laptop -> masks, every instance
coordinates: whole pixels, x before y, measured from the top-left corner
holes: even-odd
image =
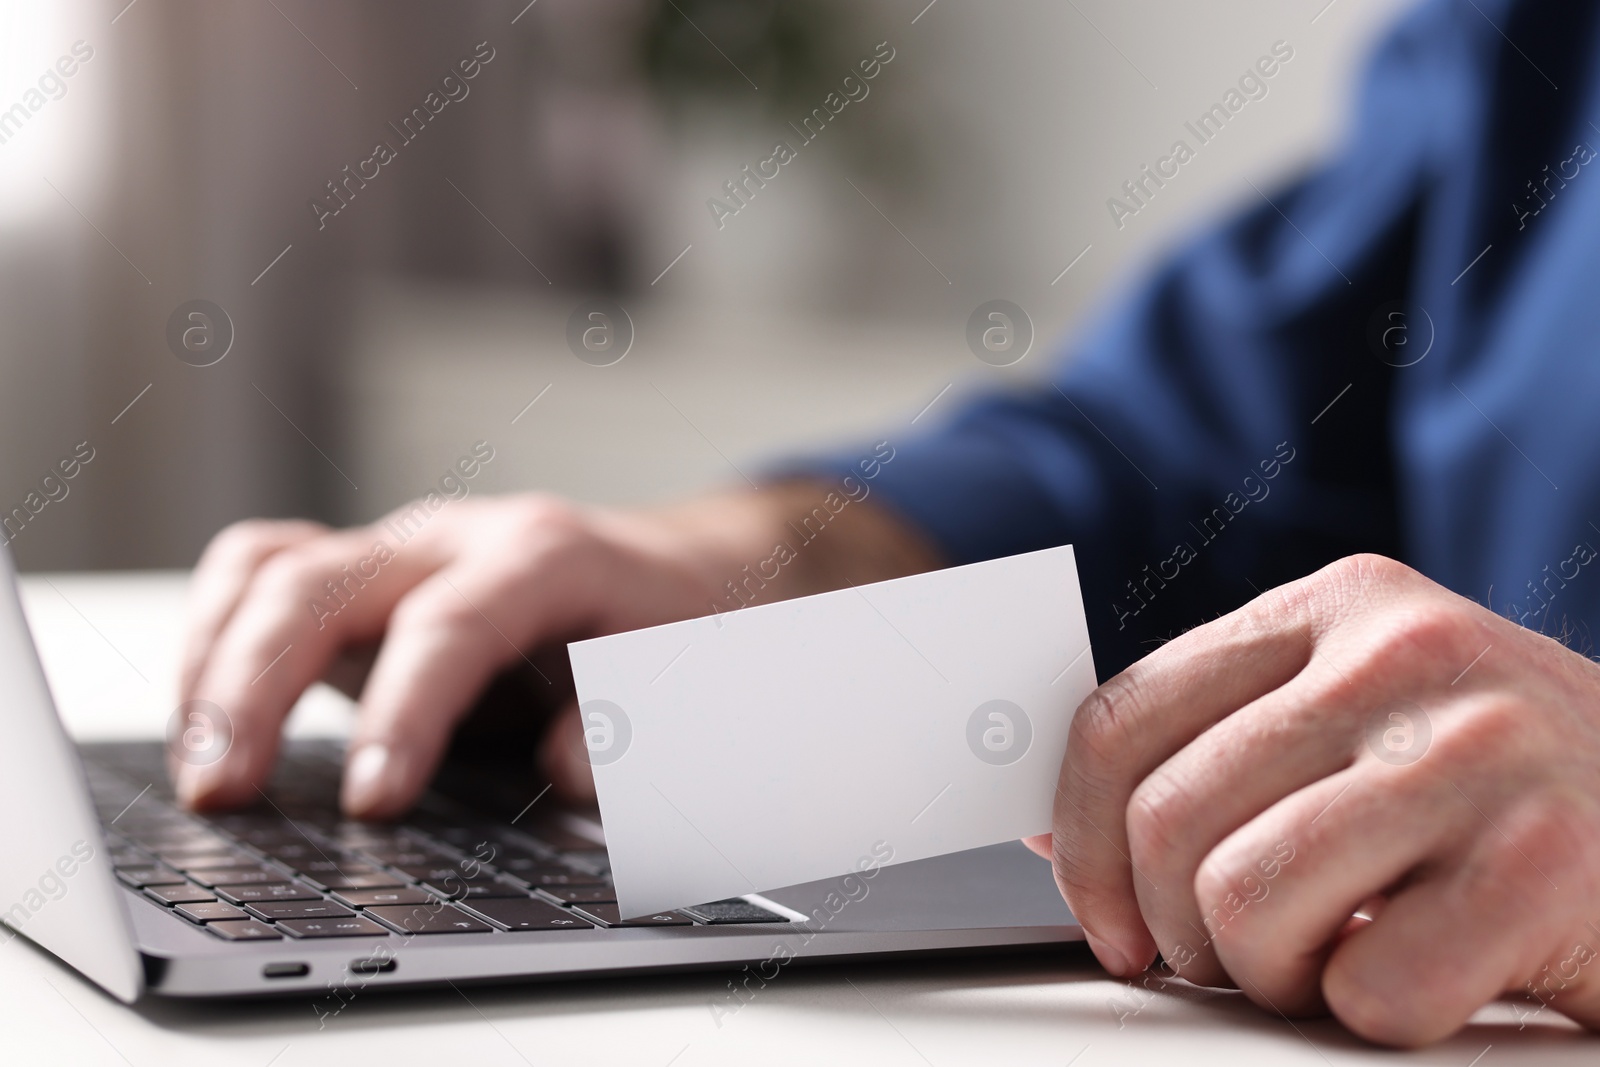
[[[400,987],[723,969],[732,972],[713,1014],[733,1013],[790,964],[865,958],[1045,950],[1083,939],[1044,862],[1016,842],[645,916],[620,916],[609,876],[603,829],[594,813],[510,800],[508,784],[527,781],[534,736],[513,744],[493,727],[463,729],[431,790],[406,818],[388,825],[342,819],[335,804],[343,753],[336,742],[289,741],[259,806],[240,811],[196,815],[177,806],[168,785],[164,742],[73,744],[61,724],[22,610],[10,553],[0,548],[0,692],[4,693],[4,743],[0,745],[0,808],[6,812],[0,885],[0,938],[24,935],[126,1003],[147,995],[183,997],[307,996],[323,1018],[339,1013],[361,991]]]

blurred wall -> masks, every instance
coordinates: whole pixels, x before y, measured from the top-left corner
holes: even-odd
[[[94,51],[0,146],[0,508],[27,513],[11,545],[24,568],[187,565],[218,526],[249,514],[312,514],[335,522],[365,519],[422,490],[475,438],[502,448],[482,488],[542,487],[618,503],[736,480],[763,457],[909,423],[938,394],[930,420],[966,390],[1041,371],[1050,346],[1132,271],[1217,210],[1245,201],[1331,145],[1360,56],[1400,5],[1394,0],[1177,4],[1169,0],[865,0],[853,4],[624,0],[450,3],[286,0],[66,0],[50,5],[0,2],[0,108],[19,102],[78,40]],[[1257,98],[1136,216],[1116,227],[1105,204],[1279,40],[1294,50]],[[614,369],[581,364],[565,347],[566,317],[594,293],[622,301],[638,327],[638,348]],[[998,296],[1026,308],[1041,340],[1020,366],[996,371],[965,351],[964,324],[977,303]],[[224,308],[233,339],[220,363],[176,354],[167,336],[174,313],[220,345],[226,324],[183,317],[196,299]],[[813,142],[795,128],[883,43],[894,56]],[[723,189],[788,141],[796,156],[740,206]],[[94,457],[66,481],[58,465],[86,440]],[[378,139],[396,145],[392,161],[368,165]],[[468,81],[459,63],[492,54]],[[396,127],[422,107],[412,139]],[[708,200],[740,208],[718,222]]]

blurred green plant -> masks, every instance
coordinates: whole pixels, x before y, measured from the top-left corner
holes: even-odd
[[[706,104],[754,108],[775,119],[792,123],[810,112],[869,56],[883,36],[871,15],[873,5],[832,0],[656,0],[640,39],[640,64],[667,122],[693,120]],[[827,139],[831,147],[852,159],[852,165],[909,186],[919,183],[925,156],[916,126],[878,103],[864,107]]]
[[[643,65],[659,100],[670,109],[707,98],[751,99],[774,114],[815,103],[809,99],[849,70],[856,57],[848,52],[852,41],[860,52],[869,46],[863,32],[849,33],[858,24],[848,7],[826,0],[659,0],[641,39]]]

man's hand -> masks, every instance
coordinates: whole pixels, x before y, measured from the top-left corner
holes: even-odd
[[[209,545],[194,576],[180,687],[182,700],[205,699],[222,708],[232,726],[232,743],[215,763],[177,767],[177,794],[192,807],[217,807],[251,802],[272,771],[283,721],[304,689],[325,676],[343,651],[382,642],[360,697],[360,713],[347,755],[341,805],[356,817],[385,818],[402,814],[431,779],[454,727],[495,674],[544,646],[736,608],[756,594],[767,600],[927,569],[938,560],[901,522],[863,499],[843,506],[835,486],[797,482],[758,492],[731,493],[660,511],[624,512],[585,508],[538,494],[454,501],[430,516],[403,543],[387,524],[337,531],[309,522],[252,521],[229,527]],[[558,793],[575,800],[594,795],[574,707],[554,723],[540,761]],[[826,501],[839,509],[826,538],[804,544],[776,578],[729,595],[727,583],[747,580],[747,569],[772,556],[776,542],[797,540],[786,522],[809,516]]]
[[[1057,882],[1107,970],[1130,977],[1161,958],[1184,979],[1207,985],[1234,983],[1263,1008],[1289,1016],[1328,1011],[1368,1039],[1398,1045],[1424,1044],[1454,1032],[1481,1006],[1508,991],[1530,996],[1526,1013],[1550,1009],[1600,1027],[1600,666],[1553,641],[1507,621],[1385,558],[1351,557],[1173,640],[1098,689],[1076,712],[1056,802],[1052,852]]]

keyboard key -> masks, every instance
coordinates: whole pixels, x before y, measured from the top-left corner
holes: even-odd
[[[208,821],[244,839],[279,837],[291,832],[280,815],[264,812],[229,812],[210,816]]]
[[[207,832],[197,832],[157,830],[130,834],[140,846],[152,851],[172,851],[195,852],[207,851],[226,852],[231,849],[231,842],[217,835]]]
[[[595,886],[604,884],[604,880],[596,876],[564,868],[547,867],[536,870],[523,872],[516,872],[513,876],[532,886],[540,888],[574,886]]]
[[[153,850],[165,861],[169,862],[208,855],[214,855],[225,861],[227,857],[239,854],[240,850],[230,842],[218,840],[203,839],[196,841],[185,840],[180,843],[163,845]]]
[[[360,908],[389,905],[405,905],[426,904],[436,901],[436,897],[419,889],[411,887],[391,888],[344,889],[333,892],[335,899],[351,907]]]
[[[522,853],[506,853],[495,857],[493,864],[501,871],[519,875],[525,872],[556,868],[564,869],[561,865],[550,859]]]
[[[354,912],[340,904],[325,900],[308,901],[277,901],[248,904],[247,910],[253,915],[264,920],[343,918],[352,916]]]
[[[241,885],[221,885],[215,887],[216,893],[225,900],[237,904],[250,904],[266,901],[298,901],[322,899],[320,894],[304,886],[281,882],[277,883]]]
[[[362,854],[384,864],[401,867],[410,866],[423,866],[440,863],[449,858],[433,851],[426,851],[413,848],[362,848]]]
[[[673,911],[666,911],[630,919],[622,920],[617,904],[586,904],[572,908],[572,910],[608,927],[691,926],[694,922],[688,915]]]
[[[487,836],[482,826],[467,826],[439,823],[430,825],[426,828],[436,837],[460,848],[469,849],[477,843],[485,840]]]
[[[481,865],[463,867],[454,863],[437,862],[437,863],[418,865],[398,865],[397,869],[415,881],[427,883],[442,882],[448,879],[462,879],[481,876]]]
[[[436,908],[430,905],[372,907],[363,913],[377,919],[398,932],[413,934],[478,933],[493,931],[492,926],[452,906],[442,905]]]
[[[586,869],[591,869],[604,873],[609,873],[610,867],[608,852],[602,847],[597,846],[585,849],[567,849],[563,854],[566,859],[576,865]]]
[[[305,875],[306,879],[329,891],[357,890],[404,887],[407,883],[403,876],[380,872],[371,873],[339,875]]]
[[[714,925],[787,922],[784,917],[742,899],[733,898],[724,900],[691,906],[682,910],[702,922]]]
[[[158,852],[158,858],[164,863],[180,870],[194,870],[259,867],[260,862],[257,858],[241,853],[221,853],[213,851],[193,853],[181,851],[169,851]]]
[[[547,896],[563,903],[574,904],[601,903],[616,903],[616,894],[613,886],[557,886],[555,887],[541,888],[540,892]]]
[[[314,938],[376,936],[388,937],[389,931],[379,924],[358,916],[342,918],[314,919],[286,919],[278,922],[276,927],[298,938]]]
[[[222,920],[243,920],[251,917],[243,911],[229,904],[214,901],[181,904],[174,909],[177,913],[194,922],[201,923]]]
[[[593,929],[590,923],[560,907],[532,898],[474,900],[465,906],[470,910],[504,929],[516,931]]]
[[[358,824],[341,824],[330,832],[328,836],[342,848],[354,849],[377,848],[398,849],[411,847],[413,842],[401,832],[391,828]]]
[[[150,806],[141,804],[129,810],[119,822],[118,830],[127,837],[140,839],[152,836],[184,837],[223,840],[216,831],[192,821],[172,810],[159,806]]]
[[[204,928],[209,932],[230,941],[252,941],[281,939],[282,935],[272,927],[251,919],[207,923]]]
[[[554,822],[536,822],[531,826],[523,824],[527,828],[523,832],[540,843],[557,851],[574,852],[600,849],[596,842],[572,832]]]
[[[280,817],[274,826],[243,830],[229,830],[239,841],[264,851],[269,851],[275,848],[295,844],[306,845],[307,841],[305,836],[284,825]]]
[[[188,883],[180,885],[147,886],[143,891],[146,896],[164,905],[170,906],[180,904],[211,902],[218,898],[210,890]]]
[[[125,884],[135,888],[164,885],[179,885],[185,882],[184,877],[171,869],[161,866],[141,866],[137,867],[120,867],[115,869],[116,877]]]
[[[350,876],[388,873],[378,867],[350,856],[319,856],[313,859],[302,861],[291,865],[299,872],[318,877],[325,876]]]
[[[285,874],[280,871],[258,866],[256,867],[239,867],[192,869],[185,871],[191,879],[203,885],[211,886],[226,885],[232,886],[254,884],[278,883],[286,880]]]
[[[314,844],[303,839],[297,840],[274,840],[263,843],[251,842],[268,855],[296,869],[301,869],[304,862],[325,859],[324,851]]]
[[[523,854],[508,854],[497,858],[494,865],[503,872],[534,884],[595,884],[601,880],[587,872],[557,859],[535,857]]]
[[[336,850],[310,838],[296,829],[285,827],[281,833],[268,834],[262,833],[241,836],[241,841],[271,855],[310,857],[335,854]]]
[[[524,898],[528,896],[526,890],[512,884],[491,879],[472,879],[454,878],[435,883],[425,883],[426,888],[450,900],[470,900],[496,898]]]

